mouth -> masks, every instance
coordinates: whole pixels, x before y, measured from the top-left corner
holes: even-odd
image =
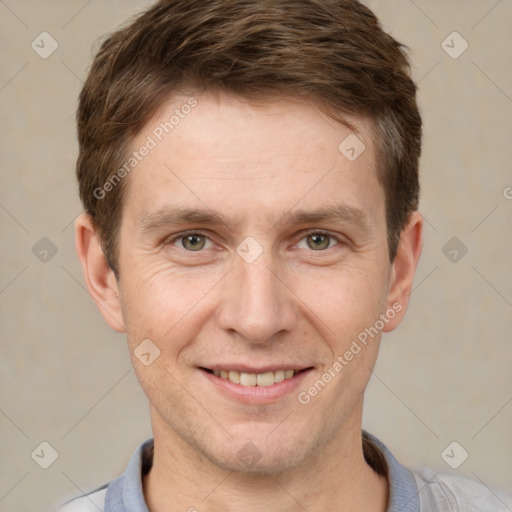
[[[244,387],[268,387],[292,379],[297,375],[312,368],[294,369],[279,369],[261,372],[259,373],[235,370],[231,369],[217,369],[201,368],[202,370],[219,378]]]

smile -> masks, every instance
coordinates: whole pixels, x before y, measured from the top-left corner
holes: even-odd
[[[217,392],[233,400],[246,404],[271,404],[287,396],[294,396],[298,388],[309,374],[314,371],[314,367],[301,366],[299,362],[295,368],[285,367],[271,369],[272,365],[257,367],[252,367],[244,365],[219,365],[212,368],[200,367],[201,372]]]
[[[296,370],[290,369],[288,370],[282,370],[268,371],[264,373],[250,373],[233,370],[212,370],[214,375],[223,379],[228,380],[233,383],[248,387],[256,386],[267,387],[291,378],[302,370]]]

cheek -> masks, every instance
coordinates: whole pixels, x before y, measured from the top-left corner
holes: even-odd
[[[366,328],[372,326],[386,307],[387,299],[387,279],[384,271],[376,265],[367,263],[347,265],[333,271],[308,275],[307,273],[297,276],[296,283],[297,294],[303,301],[305,315],[309,311],[308,315],[316,326],[323,326],[322,330],[327,339],[331,339],[333,344],[341,344],[340,348]]]
[[[354,267],[341,271],[323,284],[318,282],[317,290],[326,290],[318,295],[313,307],[315,314],[310,314],[310,319],[320,334],[329,352],[312,387],[302,390],[306,399],[310,399],[318,409],[318,414],[322,415],[324,410],[329,411],[324,423],[337,423],[356,407],[363,395],[377,358],[382,331],[379,318],[386,310],[387,288],[385,274],[365,265],[364,269]],[[320,399],[313,398],[322,394]]]
[[[174,271],[166,265],[162,264],[142,269],[134,266],[132,271],[123,282],[121,293],[122,309],[129,342],[132,349],[142,340],[148,338],[154,340],[162,351],[179,350],[179,344],[174,343],[180,339],[190,339],[195,329],[199,329],[205,316],[209,314],[211,307],[210,292],[220,280],[213,272],[206,273],[200,270],[184,272]]]

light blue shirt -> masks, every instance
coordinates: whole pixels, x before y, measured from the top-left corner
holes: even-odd
[[[385,462],[389,487],[389,502],[387,512],[512,512],[512,498],[498,494],[480,483],[455,475],[441,475],[425,468],[411,471],[400,464],[382,442],[364,431],[363,435],[380,454]],[[60,512],[142,512],[149,512],[144,499],[142,484],[142,467],[151,467],[152,438],[141,445],[134,453],[125,472],[109,484],[97,490],[73,500],[60,509]]]

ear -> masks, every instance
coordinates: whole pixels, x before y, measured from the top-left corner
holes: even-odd
[[[397,253],[391,269],[390,278],[390,286],[388,296],[388,310],[392,310],[397,314],[385,325],[384,332],[388,332],[394,330],[402,320],[406,312],[412,290],[413,280],[423,246],[423,218],[419,212],[414,212],[409,215],[408,221],[400,236]]]
[[[75,246],[83,271],[86,285],[90,294],[98,307],[106,323],[113,329],[121,333],[125,332],[118,285],[114,272],[109,266],[103,252],[98,234],[88,214],[82,213],[75,222]]]

